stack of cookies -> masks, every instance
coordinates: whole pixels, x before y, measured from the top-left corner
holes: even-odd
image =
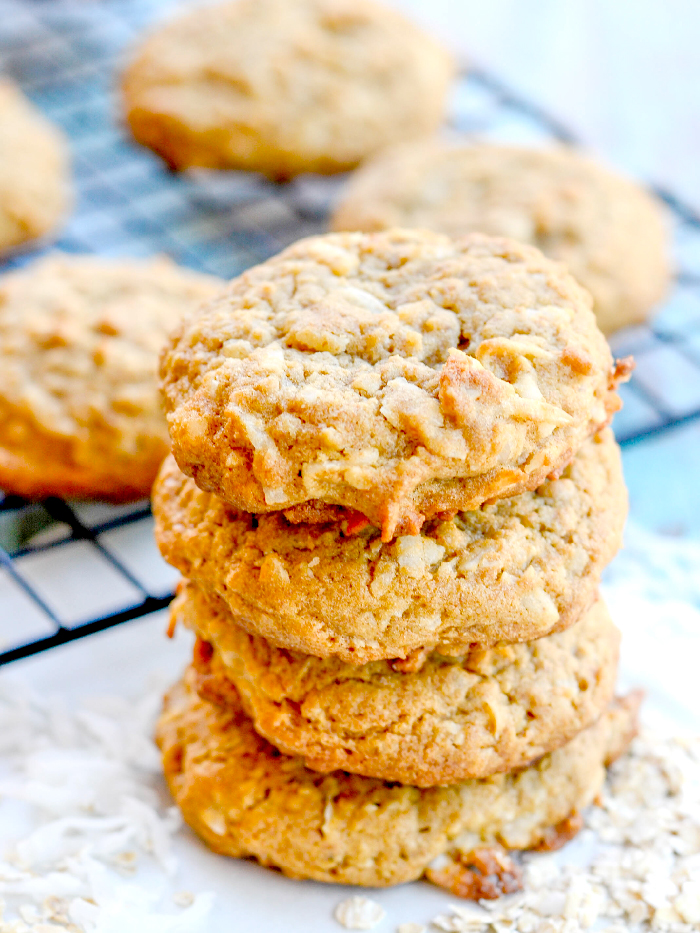
[[[619,636],[598,593],[599,574],[618,549],[627,505],[618,449],[607,425],[620,403],[614,391],[630,364],[614,361],[592,313],[590,297],[561,266],[530,246],[476,234],[455,241],[437,232],[396,230],[374,233],[341,233],[304,240],[231,282],[226,291],[181,323],[162,358],[161,377],[173,452],[162,467],[153,495],[158,539],[163,555],[187,577],[172,607],[172,625],[181,621],[197,635],[192,665],[167,698],[158,729],[168,783],[187,821],[216,852],[256,859],[296,877],[380,887],[427,876],[464,897],[489,897],[518,888],[519,869],[509,850],[559,846],[580,827],[580,811],[599,793],[606,764],[623,750],[634,731],[636,699],[613,700]]]

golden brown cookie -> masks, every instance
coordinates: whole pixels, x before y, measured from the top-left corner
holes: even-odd
[[[355,534],[343,534],[348,522],[292,526],[280,512],[254,516],[234,510],[184,477],[171,457],[165,461],[152,493],[157,537],[164,558],[203,588],[222,597],[241,626],[277,645],[320,657],[336,656],[346,663],[361,665],[373,660],[403,658],[424,648],[458,656],[473,646],[485,648],[501,642],[527,641],[564,629],[576,621],[594,599],[601,573],[619,547],[628,502],[618,448],[609,429],[586,442],[559,480],[545,482],[540,488],[446,520],[428,521],[417,536],[401,536],[383,545],[378,530],[368,525]]]
[[[173,622],[182,622],[199,636],[194,664],[200,676],[199,693],[207,699],[226,698],[232,683],[257,731],[285,754],[301,756],[307,768],[324,772],[336,769],[422,787],[449,784],[524,767],[567,742],[597,719],[613,697],[620,637],[600,597],[577,624],[563,632],[530,642],[471,652],[457,659],[431,653],[417,670],[402,670],[403,665],[381,660],[359,667],[280,649],[238,627],[221,601],[188,584],[171,608]]]
[[[11,81],[0,77],[0,252],[54,231],[67,212],[72,200],[67,142],[62,133],[31,104]]]
[[[156,30],[143,44],[125,74],[123,87],[127,119],[137,140],[156,151],[174,169],[196,166],[253,170],[281,180],[305,172],[330,173],[347,170],[386,145],[434,132],[443,117],[453,65],[448,52],[397,12],[371,0],[238,0],[191,11]]]
[[[222,286],[219,280],[179,268],[166,259],[114,261],[85,256],[53,255],[0,278],[0,487],[6,492],[35,498],[53,495],[126,501],[147,496],[159,467],[168,450],[168,436],[160,405],[156,376],[158,354],[170,329],[202,300],[210,297]]]
[[[426,231],[391,231],[373,234],[337,234],[303,240],[234,280],[223,294],[181,324],[162,357],[161,378],[174,454],[181,469],[201,486],[243,510],[258,513],[323,503],[356,509],[381,528],[386,541],[401,529],[415,534],[425,517],[451,510],[476,508],[486,501],[532,489],[565,466],[587,437],[606,424],[620,404],[614,386],[628,374],[628,362],[616,367],[590,308],[590,297],[563,269],[533,248],[502,239],[473,235],[457,241]]]
[[[422,789],[339,772],[323,775],[305,768],[302,759],[284,755],[257,734],[241,707],[220,708],[197,697],[192,669],[169,694],[157,730],[168,785],[187,822],[215,852],[238,857],[252,857],[291,876],[328,882],[382,886],[418,879],[438,856],[457,850],[467,853],[485,846],[503,845],[511,849],[531,849],[551,837],[551,831],[593,800],[603,784],[605,763],[623,751],[635,730],[636,698],[612,705],[594,725],[567,744],[526,769],[445,787]]]
[[[375,231],[397,226],[427,228],[458,237],[473,231],[510,237],[537,246],[547,256],[566,263],[574,278],[592,293],[598,323],[605,334],[645,319],[667,289],[670,275],[667,237],[660,203],[634,183],[611,172],[583,155],[564,148],[541,150],[484,144],[450,144],[437,141],[421,141],[397,146],[381,154],[354,175],[331,220],[331,229]]]

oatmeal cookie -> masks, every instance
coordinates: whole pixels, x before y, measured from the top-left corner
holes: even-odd
[[[123,88],[127,120],[136,139],[157,152],[173,169],[195,166],[258,171],[278,180],[305,172],[332,173],[347,170],[386,145],[432,133],[442,121],[453,64],[446,50],[397,12],[370,0],[238,0],[193,11],[159,28],[142,44],[124,77]]]
[[[501,642],[527,641],[564,629],[576,621],[594,600],[601,572],[619,548],[627,504],[619,451],[609,428],[601,434],[586,442],[559,479],[547,481],[537,489],[452,518],[426,522],[418,536],[399,536],[390,543],[382,543],[378,530],[368,525],[354,534],[340,534],[349,524],[290,524],[280,512],[255,516],[234,510],[182,475],[172,457],[166,459],[152,493],[157,537],[164,558],[206,590],[220,595],[243,628],[280,646],[321,657],[335,656],[350,664],[405,657],[424,648],[458,656],[474,646],[485,648]]]
[[[587,437],[606,424],[620,404],[614,388],[629,370],[629,361],[615,365],[590,308],[590,297],[563,268],[533,248],[503,239],[472,235],[456,242],[432,232],[395,230],[373,234],[337,234],[305,239],[234,280],[223,294],[191,316],[175,332],[161,362],[162,384],[174,454],[181,469],[202,487],[247,512],[258,513],[326,503],[355,509],[381,528],[386,542],[399,530],[416,533],[425,517],[457,509],[474,509],[487,501],[533,489],[565,466]]]
[[[324,775],[306,769],[301,758],[285,756],[257,734],[241,706],[218,707],[198,697],[193,686],[194,672],[190,669],[184,680],[169,693],[157,730],[167,782],[184,818],[214,851],[237,857],[252,857],[293,877],[359,885],[384,886],[418,879],[438,856],[500,844],[511,849],[533,848],[551,835],[550,830],[590,803],[603,785],[605,763],[622,751],[635,731],[635,698],[612,705],[593,726],[579,733],[571,742],[525,769],[445,787],[421,789],[337,771]]]
[[[634,183],[611,172],[585,156],[565,148],[540,150],[484,144],[451,144],[434,141],[419,141],[390,148],[355,173],[331,220],[332,229],[374,231],[398,226],[427,228],[458,237],[473,231],[510,237],[537,246],[547,256],[566,263],[575,279],[592,293],[598,324],[605,333],[644,320],[666,291],[670,276],[667,236],[660,203]]]
[[[220,289],[221,281],[179,268],[166,259],[113,261],[84,256],[53,255],[0,277],[0,488],[10,493],[37,498],[53,495],[126,501],[147,496],[159,467],[168,450],[168,435],[160,404],[156,377],[158,355],[167,334],[185,313]]]
[[[61,131],[40,113],[11,81],[0,77],[0,252],[54,231],[68,211],[72,198],[69,170],[68,145]]]
[[[238,627],[222,602],[188,583],[172,606],[172,618],[198,633],[195,663],[200,679],[198,690],[205,699],[226,701],[230,682],[235,688],[257,732],[286,754],[301,756],[307,768],[323,772],[341,769],[360,774],[422,787],[449,784],[523,767],[566,743],[597,719],[613,697],[620,636],[600,598],[569,630],[534,641],[471,652],[457,659],[429,654],[417,671],[387,661],[375,662],[359,667],[280,649]]]

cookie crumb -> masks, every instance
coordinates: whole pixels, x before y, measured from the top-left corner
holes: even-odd
[[[410,922],[401,924],[397,928],[396,933],[426,933],[427,928],[424,924]]]
[[[369,930],[376,926],[385,916],[385,911],[377,902],[362,896],[354,896],[339,903],[335,908],[334,917],[339,923],[347,929],[356,930]]]

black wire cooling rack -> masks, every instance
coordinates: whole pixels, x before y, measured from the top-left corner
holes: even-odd
[[[229,278],[300,237],[323,230],[327,212],[340,180],[304,177],[282,187],[251,174],[195,172],[172,176],[155,156],[132,143],[119,124],[115,85],[125,46],[171,4],[166,0],[114,0],[88,4],[85,0],[0,0],[0,71],[15,77],[29,97],[71,137],[78,200],[75,211],[56,247],[64,251],[136,256],[166,253],[183,265]],[[48,500],[37,504],[6,496],[0,503],[0,666],[166,606],[178,576],[157,555],[147,501],[124,507]],[[614,350],[620,355],[634,353],[638,365],[631,383],[622,389],[625,406],[614,424],[619,441],[625,446],[700,417],[700,218],[669,192],[657,190],[671,211],[678,274],[675,290],[649,327],[635,327],[615,337]],[[485,73],[473,70],[460,76],[453,98],[451,124],[455,130],[515,143],[576,142],[565,127]],[[0,265],[1,272],[35,257],[40,249]]]

